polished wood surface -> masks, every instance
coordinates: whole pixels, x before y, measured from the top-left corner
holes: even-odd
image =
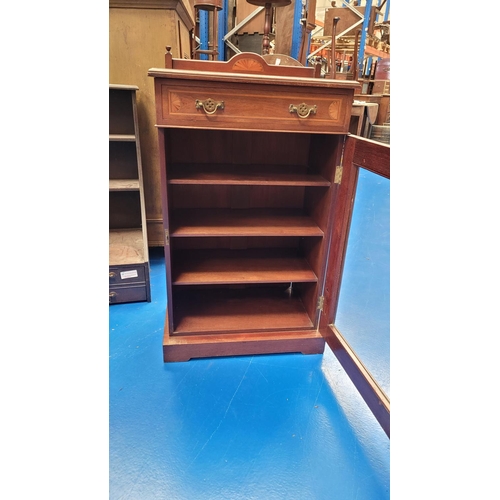
[[[214,284],[277,283],[304,282],[316,282],[317,278],[305,259],[297,254],[295,249],[259,249],[233,250],[205,250],[183,251],[174,256],[175,268],[173,275],[173,285]]]
[[[310,329],[314,326],[305,310],[300,297],[289,296],[284,285],[282,288],[262,287],[253,288],[247,287],[239,289],[225,288],[195,289],[195,290],[175,287],[173,299],[176,303],[173,335],[180,334],[203,333],[231,333],[259,331],[270,331]]]
[[[202,335],[179,335],[171,336],[165,331],[163,343],[163,354],[165,362],[172,362],[187,361],[193,358],[230,356],[235,354],[235,345],[238,346],[237,355],[247,355],[277,353],[291,353],[318,354],[324,352],[325,340],[315,329],[310,330],[276,332],[272,334],[259,332],[247,332],[242,334]]]
[[[281,166],[276,166],[242,165],[221,165],[217,164],[205,166],[184,164],[173,166],[169,184],[236,185],[294,186],[329,186],[331,182],[321,176],[304,172],[306,167],[290,165],[285,169]]]
[[[222,236],[303,236],[322,236],[323,232],[310,217],[295,209],[242,209],[238,210],[228,209],[186,209],[175,211],[171,217],[171,237]]]
[[[355,146],[352,161],[354,165],[364,168],[384,177],[390,179],[390,146],[379,142],[364,138],[355,137],[348,137],[347,142],[348,146],[351,142],[355,142]]]

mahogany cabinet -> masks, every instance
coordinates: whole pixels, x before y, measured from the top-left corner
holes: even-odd
[[[331,328],[337,303],[357,175],[352,167],[356,141],[348,134],[354,91],[360,87],[357,82],[315,78],[313,68],[272,66],[256,53],[241,53],[226,62],[172,59],[167,53],[165,68],[151,68],[148,73],[155,80],[156,126],[158,128],[167,288],[167,300],[163,350],[165,362],[201,357],[289,352],[322,353]]]

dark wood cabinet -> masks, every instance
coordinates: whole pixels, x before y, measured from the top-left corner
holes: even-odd
[[[109,90],[109,304],[140,301],[150,301],[149,265],[147,235],[146,229],[139,132],[137,119],[136,98],[137,87],[126,85],[110,85]]]
[[[332,323],[337,301],[355,187],[355,175],[350,169],[355,149],[346,146],[354,92],[360,85],[356,82],[314,78],[312,68],[270,66],[257,54],[242,53],[225,62],[179,60],[166,56],[166,68],[153,68],[148,71],[155,83],[156,123],[158,128],[168,301],[166,309],[164,344],[164,361],[181,361],[196,357],[288,352],[323,353],[327,326]],[[346,180],[350,185],[344,194],[340,188]]]

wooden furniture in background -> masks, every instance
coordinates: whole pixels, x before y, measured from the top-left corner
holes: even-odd
[[[353,104],[351,120],[349,131],[358,136],[369,137],[371,126],[375,124],[378,113],[379,103],[371,102],[366,102],[359,100],[355,100]]]
[[[207,55],[209,60],[217,60],[219,52],[217,39],[218,41],[218,11],[222,10],[223,6],[222,0],[194,0],[195,17],[199,17],[199,10],[206,11],[208,15],[209,31],[208,49],[203,49],[195,48],[193,56],[194,59],[200,59],[200,55]],[[195,32],[196,37],[200,38],[199,29],[198,23]],[[223,46],[220,50],[224,50]]]
[[[137,114],[136,97],[137,87],[126,85],[109,85],[109,300],[109,304],[151,300],[149,273],[148,242],[147,238],[140,142]]]
[[[273,20],[273,8],[280,7],[284,7],[289,5],[292,3],[291,0],[246,0],[249,4],[260,7],[264,7],[264,16],[263,37],[262,50],[261,54],[264,55],[269,54],[270,50],[270,34],[272,26]]]
[[[140,89],[137,96],[138,118],[141,135],[142,156],[148,237],[149,246],[163,246],[163,238],[158,144],[155,124],[155,113],[154,90],[152,79],[146,74],[149,68],[164,65],[164,49],[166,45],[171,46],[173,55],[179,58],[191,58],[191,31],[194,27],[194,11],[191,0],[110,0],[109,7],[109,82],[119,82],[123,84],[134,85]]]

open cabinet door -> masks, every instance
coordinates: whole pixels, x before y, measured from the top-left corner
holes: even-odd
[[[340,294],[343,271],[358,179],[359,169],[363,168],[390,180],[390,146],[354,135],[347,135],[344,148],[340,181],[333,206],[334,219],[331,235],[328,263],[324,292],[324,302],[320,317],[319,330],[370,409],[388,436],[390,436],[390,403],[389,399],[335,325]]]

